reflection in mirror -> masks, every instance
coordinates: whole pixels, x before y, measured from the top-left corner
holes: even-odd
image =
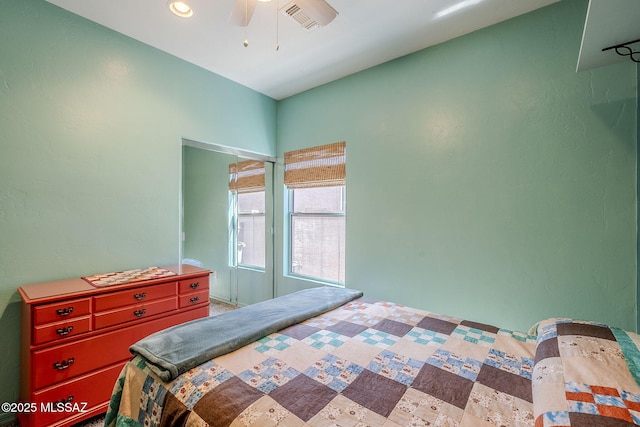
[[[243,160],[229,165],[229,176],[233,224],[230,230],[233,234],[229,240],[233,242],[229,253],[235,255],[231,261],[233,265],[259,269],[266,269],[266,230],[265,215],[266,211],[265,198],[265,162],[254,160]]]
[[[234,149],[193,142],[184,140],[183,149],[182,208],[182,255],[183,263],[195,264],[214,271],[210,280],[210,292],[212,298],[240,305],[245,305],[273,298],[273,242],[272,238],[273,210],[273,162],[264,156],[244,153]]]

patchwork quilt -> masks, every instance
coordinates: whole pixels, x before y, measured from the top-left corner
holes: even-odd
[[[228,354],[217,357],[165,383],[154,374],[144,359],[137,357],[125,367],[116,385],[106,424],[113,426],[212,426],[271,425],[294,426],[370,425],[375,426],[444,425],[534,425],[531,380],[534,361],[535,337],[486,325],[431,313],[397,304],[360,298],[338,308],[272,334]]]
[[[632,371],[637,375],[634,363],[640,363],[637,335],[598,324],[559,319],[542,322],[529,333],[522,333],[387,302],[359,298],[332,310],[276,332],[227,354],[213,358],[167,382],[161,380],[150,368],[150,363],[138,355],[125,366],[115,386],[105,426],[376,426],[395,427],[418,426],[626,426],[640,424],[640,392]]]
[[[561,426],[627,426],[640,425],[640,388],[638,384],[640,373],[640,354],[638,350],[640,335],[598,323],[565,319],[549,319],[537,325],[537,347],[532,386],[536,426],[552,427]]]

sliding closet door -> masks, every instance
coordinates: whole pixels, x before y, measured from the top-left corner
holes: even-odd
[[[183,145],[182,220],[182,253],[183,263],[192,263],[214,271],[210,279],[210,293],[213,298],[234,303],[235,267],[229,261],[229,195],[228,164],[238,161],[235,155],[206,150]]]
[[[237,284],[236,294],[237,300],[241,306],[273,298],[273,235],[272,231],[273,217],[273,199],[272,195],[273,171],[273,163],[240,158],[237,163],[237,187],[235,191],[235,215],[236,265]]]
[[[210,281],[210,293],[212,298],[240,305],[245,305],[273,298],[273,162],[250,159],[234,153],[224,152],[224,147],[214,149],[183,145],[182,212],[182,258],[184,263],[192,263],[214,271]],[[263,174],[259,179],[260,185],[255,184],[257,174]]]

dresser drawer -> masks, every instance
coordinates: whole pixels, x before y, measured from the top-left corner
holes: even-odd
[[[124,362],[78,378],[51,388],[34,393],[34,401],[37,405],[37,410],[32,416],[31,425],[42,426],[71,416],[75,416],[105,402],[109,397],[111,391],[124,364]]]
[[[115,332],[78,341],[71,343],[33,352],[32,359],[33,374],[32,381],[34,390],[38,390],[56,383],[70,379],[121,361],[125,361],[133,357],[127,348],[135,341],[126,341]]]
[[[33,321],[35,326],[41,325],[46,323],[57,322],[72,318],[83,316],[91,313],[91,298],[82,298],[73,300],[35,306],[33,308]]]
[[[154,315],[178,309],[177,308],[176,295],[172,297],[160,300],[156,300],[143,304],[137,304],[109,311],[102,312],[94,314],[94,328],[99,329],[124,323],[134,321],[139,321]]]
[[[31,390],[38,390],[120,362],[125,362],[134,356],[128,351],[131,345],[143,338],[162,329],[195,319],[207,316],[209,311],[208,305],[142,323],[125,327],[120,329],[70,343],[32,352],[31,365],[32,369],[31,382]],[[112,389],[113,383],[103,398],[108,401]],[[61,369],[65,364],[69,365],[66,369]]]
[[[91,327],[91,316],[87,315],[82,317],[68,319],[62,322],[51,323],[35,327],[33,333],[33,344],[36,345],[59,339],[76,335],[89,331]]]
[[[209,276],[204,276],[188,280],[183,280],[178,282],[178,286],[179,294],[184,294],[206,289],[207,291],[209,287]]]
[[[164,298],[176,295],[176,281],[168,283],[115,292],[94,297],[94,312],[98,312],[123,307],[156,299]]]
[[[200,291],[189,294],[179,296],[179,308],[183,308],[186,307],[205,303],[209,303],[209,293],[208,288]]]

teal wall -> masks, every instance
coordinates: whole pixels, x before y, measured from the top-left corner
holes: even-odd
[[[272,99],[74,15],[41,0],[0,1],[0,200],[0,319],[3,335],[0,346],[0,402],[13,401],[18,397],[19,341],[19,297],[15,289],[24,284],[144,266],[178,263],[181,160],[181,137],[233,146],[274,156],[277,103]],[[252,126],[238,126],[239,116]]]
[[[569,316],[593,319],[633,330],[636,326],[636,66],[626,63],[577,74],[575,70],[588,1],[571,1],[558,3],[514,19],[382,65],[281,101],[278,108],[278,156],[291,149],[345,140],[347,144],[347,286],[363,290],[366,295],[521,330],[548,316]],[[308,285],[285,278],[278,281],[284,291]]]
[[[177,263],[182,136],[279,157],[288,149],[347,140],[348,172],[347,284],[372,296],[521,330],[547,315],[596,319],[634,330],[636,323],[636,224],[637,68],[627,63],[576,74],[575,67],[587,0],[568,0],[278,102],[64,11],[41,0],[0,1],[0,127],[0,323],[4,332],[0,352],[0,401],[14,401],[18,394],[19,298],[15,289],[22,284],[127,268]],[[312,285],[283,277],[283,258],[278,259],[277,292],[281,293]],[[283,193],[277,185],[276,218],[283,218]],[[281,257],[283,231],[277,226],[277,256]],[[281,165],[276,170],[276,182],[282,183]]]

